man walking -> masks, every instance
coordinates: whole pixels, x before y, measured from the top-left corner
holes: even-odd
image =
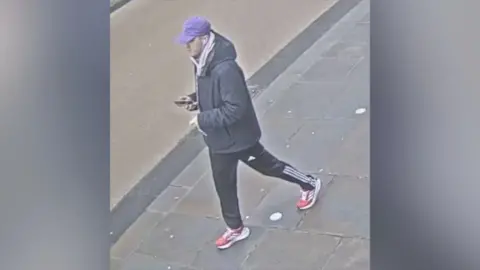
[[[233,44],[227,39],[211,29],[211,25],[206,19],[199,17],[194,17],[187,20],[183,26],[183,31],[178,38],[178,43],[185,45],[194,65],[196,89],[195,93],[180,98],[176,104],[190,111],[199,111],[190,123],[196,126],[203,135],[205,142],[209,149],[210,162],[215,186],[220,202],[223,218],[228,227],[225,233],[217,239],[216,244],[219,249],[226,249],[236,242],[247,238],[250,233],[249,229],[243,225],[237,194],[237,167],[240,160],[255,170],[265,175],[282,179],[300,186],[301,195],[297,205],[298,209],[303,210],[310,208],[315,204],[321,187],[320,179],[304,174],[288,164],[278,159],[266,150],[260,142],[261,132],[250,94],[246,84],[243,71],[236,62],[236,51]]]

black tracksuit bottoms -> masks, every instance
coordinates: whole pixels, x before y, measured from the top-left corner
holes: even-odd
[[[299,171],[290,165],[278,159],[266,150],[261,143],[257,143],[252,147],[239,152],[223,154],[209,152],[211,166],[215,187],[220,201],[222,213],[225,222],[229,228],[234,229],[241,228],[243,224],[239,207],[237,188],[237,172],[238,162],[241,161],[253,169],[264,175],[279,178],[297,184],[304,190],[310,190],[314,189],[313,183],[314,178]]]

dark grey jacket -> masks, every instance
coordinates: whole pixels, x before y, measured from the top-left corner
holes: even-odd
[[[191,95],[198,104],[199,113],[198,116],[198,123],[199,127],[204,133],[205,142],[212,152],[217,153],[231,153],[240,151],[249,148],[259,141],[261,136],[261,132],[249,91],[247,87],[243,71],[239,66],[236,61],[237,54],[233,44],[225,38],[217,33],[215,33],[216,36],[212,59],[206,64],[204,75],[196,77],[197,87],[197,91],[196,96]]]

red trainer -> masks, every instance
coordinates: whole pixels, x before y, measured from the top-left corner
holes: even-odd
[[[302,190],[301,193],[301,197],[299,201],[297,203],[297,208],[301,210],[305,210],[310,208],[314,205],[318,198],[318,195],[321,189],[321,181],[320,179],[316,179],[314,183],[315,188],[312,190],[306,191]]]
[[[241,228],[234,230],[227,228],[227,230],[221,237],[217,239],[216,244],[217,248],[220,249],[225,249],[231,247],[234,243],[245,239],[250,235],[250,231],[249,228],[245,227],[241,227]]]

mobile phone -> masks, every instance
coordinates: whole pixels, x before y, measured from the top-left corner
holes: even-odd
[[[179,106],[184,105],[188,105],[193,103],[193,101],[191,100],[177,100],[173,102],[175,103],[175,104]]]

